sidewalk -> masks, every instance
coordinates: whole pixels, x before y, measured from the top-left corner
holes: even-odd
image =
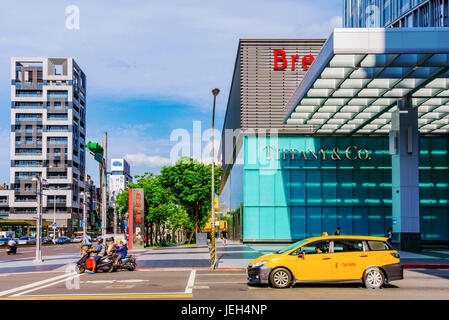
[[[207,246],[200,247],[192,246],[166,246],[168,247],[151,248],[134,250],[130,250],[130,252],[136,259],[138,268],[142,269],[163,268],[171,269],[172,268],[210,268],[211,263],[209,250]]]
[[[237,269],[246,268],[250,261],[262,255],[271,253],[286,246],[285,244],[278,245],[274,244],[241,244],[243,243],[228,240],[226,246],[224,246],[222,240],[218,239],[216,243],[217,261],[216,267],[219,269]],[[445,249],[430,249],[424,248],[421,252],[417,253],[403,251],[399,251],[401,258],[401,264],[406,268],[440,268],[449,269],[449,248]]]

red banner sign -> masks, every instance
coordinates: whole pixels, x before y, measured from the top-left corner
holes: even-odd
[[[144,189],[128,189],[128,249],[133,249],[144,248]]]

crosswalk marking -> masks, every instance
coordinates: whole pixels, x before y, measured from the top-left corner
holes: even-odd
[[[36,282],[26,285],[18,287],[4,291],[0,292],[0,296],[4,296],[13,293],[31,288],[45,284],[49,282],[53,283],[58,280],[62,278],[64,282],[69,276],[74,274],[73,273],[67,273],[62,275]]]

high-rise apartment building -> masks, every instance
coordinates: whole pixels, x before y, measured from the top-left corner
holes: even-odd
[[[344,0],[343,23],[344,27],[349,28],[388,27],[445,27],[449,26],[448,9],[448,0]]]
[[[42,204],[44,221],[56,221],[58,229],[69,235],[74,231],[80,229],[83,211],[81,206],[82,198],[81,194],[84,190],[86,160],[85,156],[86,114],[86,75],[72,58],[15,58],[11,58],[11,115],[10,156],[11,160],[10,175],[10,190],[1,190],[1,196],[7,199],[8,209],[3,208],[3,219],[28,220],[36,216],[37,208],[37,182],[32,178],[38,175],[48,183],[43,190]]]
[[[127,184],[132,182],[132,178],[130,172],[130,166],[128,162],[124,159],[120,158],[112,158],[111,161],[111,173],[109,176],[109,180],[108,187],[109,185],[110,205],[112,207],[114,207],[115,200],[117,195],[123,191],[127,189]]]

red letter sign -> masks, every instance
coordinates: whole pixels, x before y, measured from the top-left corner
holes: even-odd
[[[287,60],[285,59],[286,53],[284,50],[279,50],[275,49],[274,52],[274,68],[275,70],[284,69],[287,67]],[[283,64],[284,65],[280,66],[278,64],[278,60],[282,60]],[[279,56],[278,54],[280,53],[281,55]]]
[[[310,66],[309,65],[314,62],[314,57],[311,55],[305,55],[302,60],[302,66],[307,70],[308,70]]]

